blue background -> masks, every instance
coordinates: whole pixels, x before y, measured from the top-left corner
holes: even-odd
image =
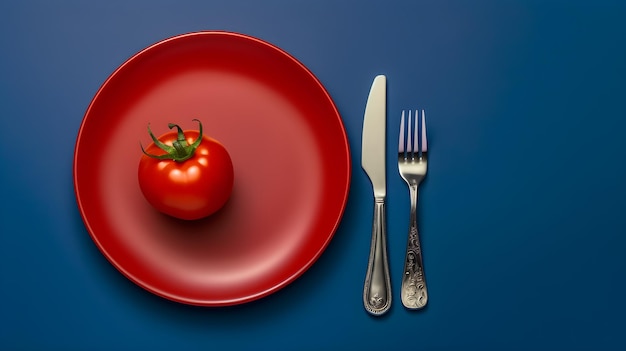
[[[109,1],[5,1],[0,4],[0,283],[0,349],[51,350],[171,349],[378,350],[384,349],[433,350],[626,350],[626,254],[626,20],[626,1],[455,0],[441,1],[184,1]],[[200,308],[173,303],[150,294],[123,277],[97,250],[81,221],[73,193],[72,162],[74,144],[84,112],[99,87],[112,71],[137,51],[167,37],[197,30],[230,30],[258,37],[285,49],[312,70],[332,95],[345,123],[352,151],[353,179],[344,219],[330,246],[314,266],[289,287],[256,302],[230,308]],[[371,81],[377,73],[388,76],[388,242],[395,302],[388,315],[374,319],[363,310],[361,296],[371,232],[372,199],[370,183],[360,167],[362,117]],[[421,189],[419,214],[430,300],[427,309],[413,313],[402,308],[398,295],[408,220],[408,192],[392,160],[401,109],[424,108],[427,112],[430,157],[429,174]]]

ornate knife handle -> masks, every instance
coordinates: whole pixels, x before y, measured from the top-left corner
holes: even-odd
[[[390,308],[392,296],[386,245],[386,222],[384,198],[377,198],[375,202],[371,245],[364,287],[363,298],[365,308],[371,315],[382,315]]]
[[[418,234],[416,209],[417,201],[417,186],[410,186],[411,203],[410,222],[406,254],[401,287],[401,299],[404,306],[409,309],[421,309],[427,304],[428,296],[425,278],[421,247]]]

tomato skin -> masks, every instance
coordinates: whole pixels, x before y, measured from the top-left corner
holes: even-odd
[[[157,210],[168,215],[185,220],[194,220],[206,217],[216,212],[226,204],[231,194],[234,181],[234,173],[232,161],[225,147],[215,139],[203,136],[200,144],[191,158],[181,162],[155,159],[143,154],[140,160],[138,170],[138,179],[140,188],[147,201]],[[173,131],[162,135],[157,139],[170,146],[177,140],[177,133]],[[159,155],[165,152],[152,142],[146,149],[147,153]],[[190,144],[199,137],[198,131],[185,131],[185,138]]]

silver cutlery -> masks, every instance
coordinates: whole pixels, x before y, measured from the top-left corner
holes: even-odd
[[[372,234],[368,265],[366,273],[363,295],[364,308],[372,315],[381,315],[388,311],[392,299],[386,243],[386,212],[385,208],[386,190],[385,165],[386,101],[386,77],[378,74],[373,81],[365,109],[362,139],[362,167],[369,177],[372,185],[374,196],[374,208]]]
[[[425,278],[421,247],[419,237],[417,221],[417,213],[418,187],[427,174],[427,145],[425,115],[424,110],[421,111],[421,119],[416,109],[413,122],[411,117],[411,113],[409,109],[405,126],[405,111],[402,111],[399,138],[398,166],[400,175],[406,182],[409,188],[411,205],[408,238],[401,289],[401,299],[404,306],[409,309],[421,309],[427,304],[428,296]]]

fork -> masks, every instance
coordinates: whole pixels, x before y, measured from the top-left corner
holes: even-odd
[[[404,306],[409,309],[421,309],[426,305],[428,298],[421,248],[419,238],[417,222],[417,211],[418,187],[427,174],[427,146],[425,116],[424,110],[421,110],[421,119],[417,110],[415,112],[414,124],[411,119],[411,110],[407,112],[408,117],[405,129],[405,112],[403,109],[400,126],[398,162],[399,173],[406,182],[409,188],[411,204],[408,238],[401,289],[401,300]]]

